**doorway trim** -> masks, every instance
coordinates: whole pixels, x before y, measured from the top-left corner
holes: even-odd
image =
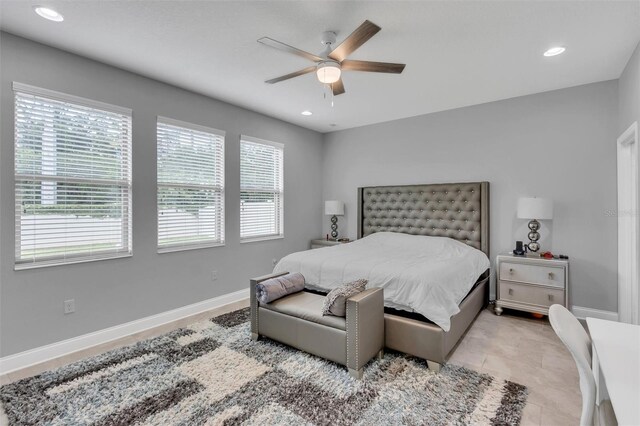
[[[618,236],[618,321],[636,324],[640,323],[639,312],[640,298],[639,291],[640,218],[639,199],[638,192],[640,188],[639,176],[638,123],[634,122],[617,140],[617,180],[618,200],[617,204]]]

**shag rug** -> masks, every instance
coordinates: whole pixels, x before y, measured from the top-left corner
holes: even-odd
[[[4,386],[0,390],[0,397],[11,425],[219,425],[236,424],[259,425],[285,424],[289,426],[306,425],[418,425],[488,425],[519,424],[527,393],[524,386],[452,365],[444,366],[438,374],[429,370],[424,361],[398,353],[387,353],[383,360],[372,361],[365,368],[364,378],[359,381],[351,378],[343,367],[266,339],[254,343],[250,338],[247,308],[208,320],[147,340]]]

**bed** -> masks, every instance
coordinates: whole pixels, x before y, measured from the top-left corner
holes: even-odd
[[[368,278],[372,286],[385,288],[385,347],[426,359],[431,368],[438,369],[483,307],[488,303],[489,251],[489,182],[484,182],[363,187],[358,189],[357,230],[358,240],[348,244],[295,253],[282,259],[274,271],[284,270],[304,273],[310,291],[325,292],[351,278]],[[420,238],[411,236],[445,237],[447,238]],[[382,253],[384,258],[376,258],[377,253]]]

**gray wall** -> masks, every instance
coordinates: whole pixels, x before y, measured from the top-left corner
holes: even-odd
[[[616,219],[606,212],[616,210],[615,137],[640,117],[640,55],[637,48],[619,82],[605,82],[459,109],[332,133],[324,136],[281,121],[8,34],[0,32],[0,202],[0,357],[193,303],[244,288],[248,278],[272,270],[271,260],[308,247],[308,240],[329,232],[328,217],[321,216],[323,199],[341,199],[347,203],[346,217],[340,219],[341,234],[356,237],[356,190],[357,186],[487,180],[492,183],[492,256],[512,248],[514,239],[526,239],[526,222],[515,217],[516,200],[519,196],[534,195],[554,198],[555,220],[543,223],[543,248],[570,255],[572,305],[616,311]],[[14,213],[13,168],[13,80],[133,109],[133,258],[13,272]],[[155,115],[161,115],[226,130],[226,247],[158,255],[156,249]],[[241,133],[285,143],[285,240],[239,244],[239,137]],[[64,316],[62,312],[62,301],[75,297],[76,313]],[[219,279],[212,283],[211,270],[218,270]]]
[[[320,175],[321,171],[322,135],[296,126],[96,62],[0,32],[0,102],[1,114],[0,185],[0,227],[1,241],[0,288],[1,356],[7,355],[172,309],[245,288],[249,277],[271,272],[273,258],[307,248],[311,238],[316,238],[321,232],[322,197]],[[133,108],[133,257],[129,258],[14,272],[13,105],[12,81],[29,84],[126,107]],[[156,147],[155,134],[156,114],[226,130],[226,247],[162,254],[156,254]],[[285,143],[285,240],[239,244],[239,137],[241,133]],[[63,299],[76,298],[76,313],[63,316]],[[218,281],[211,280],[213,269],[218,270]]]
[[[618,130],[620,134],[626,130],[633,122],[638,121],[640,124],[640,43],[639,43],[629,61],[619,80],[619,125]]]
[[[323,163],[323,199],[337,199],[346,201],[346,217],[340,219],[340,230],[353,239],[356,235],[356,188],[360,186],[488,180],[491,184],[491,234],[492,262],[496,254],[513,249],[515,239],[526,240],[526,221],[516,219],[516,203],[519,196],[551,197],[554,201],[554,220],[542,222],[542,247],[571,257],[571,305],[617,311],[617,220],[606,212],[616,209],[616,193],[617,81],[609,81],[426,115],[326,134]],[[323,221],[323,236],[330,228],[326,216]]]

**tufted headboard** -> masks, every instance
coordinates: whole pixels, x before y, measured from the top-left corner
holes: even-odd
[[[387,231],[417,235],[442,236],[456,239],[482,251],[489,257],[489,182],[475,182],[471,183],[427,184],[416,185],[363,187],[358,189],[358,239],[376,232]]]

